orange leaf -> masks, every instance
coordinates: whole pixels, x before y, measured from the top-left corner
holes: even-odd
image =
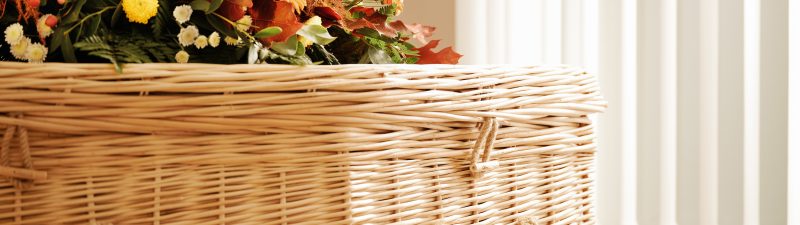
[[[234,4],[239,5],[244,7],[249,8],[253,7],[253,0],[226,0],[233,3]]]
[[[252,0],[227,0],[223,1],[219,8],[215,11],[224,17],[232,21],[236,21],[244,17],[247,8],[252,8],[253,4]]]
[[[281,27],[283,31],[279,34],[272,37],[260,39],[262,43],[267,44],[274,42],[281,42],[286,40],[297,32],[303,25],[299,20],[294,12],[294,8],[292,4],[284,1],[262,0],[260,1],[256,1],[251,11],[251,15],[254,21],[254,25],[260,28],[275,26]]]
[[[416,64],[457,64],[459,60],[462,56],[454,51],[452,47],[448,47],[438,52],[435,52],[430,49],[432,49],[439,45],[439,40],[432,40],[426,45],[420,48],[413,49],[419,51],[419,59]]]

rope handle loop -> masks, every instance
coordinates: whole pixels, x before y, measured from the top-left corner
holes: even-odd
[[[2,142],[0,142],[0,176],[5,176],[16,189],[23,190],[32,187],[35,180],[43,180],[47,179],[47,172],[35,170],[33,166],[29,143],[28,140],[28,131],[25,127],[17,125],[7,126],[3,135]],[[11,144],[14,138],[15,136],[18,142],[18,147],[22,157],[22,163],[25,168],[16,168],[10,166],[11,160]],[[9,113],[10,117],[20,119],[24,118],[23,117],[22,113]]]
[[[499,162],[495,161],[491,161],[491,153],[494,149],[494,145],[497,135],[497,131],[499,128],[499,123],[495,117],[484,117],[479,129],[479,134],[472,148],[470,164],[470,170],[473,176],[477,178],[482,177],[487,172],[499,167]]]

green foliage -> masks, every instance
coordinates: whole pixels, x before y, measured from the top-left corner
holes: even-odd
[[[358,5],[364,1],[362,0],[343,0],[342,2],[344,5],[348,10]]]
[[[309,65],[314,64],[308,56],[304,54],[302,55],[292,55],[282,54],[277,52],[270,49],[262,49],[259,61],[267,63],[285,64],[302,65]]]
[[[87,38],[82,41],[75,44],[75,47],[79,48],[80,50],[89,52],[89,55],[95,56],[106,59],[113,63],[118,73],[121,73],[122,69],[120,63],[118,62],[115,49],[110,46],[106,41],[101,38],[97,36],[92,36]]]
[[[349,9],[353,7],[358,6],[375,9],[377,12],[390,18],[395,16],[397,13],[398,6],[396,3],[388,4],[384,4],[382,0],[345,0],[343,2],[347,9]],[[358,12],[351,15],[354,19],[364,18],[365,14],[361,12]]]
[[[210,1],[206,0],[194,0],[189,4],[192,8],[194,10],[201,11],[205,13],[206,14],[210,14],[217,10],[221,5],[223,1],[224,0],[214,0]]]
[[[211,15],[206,15],[202,16],[207,20],[202,22],[207,22],[213,29],[226,36],[233,37],[238,37],[237,31],[234,29],[228,26],[229,25],[233,23],[232,21],[226,21],[224,17],[215,14],[209,14]]]
[[[55,4],[55,0],[42,0],[40,7],[17,10],[19,1],[1,1],[5,3],[5,13],[0,19],[0,29],[19,22],[23,27],[24,35],[36,43],[48,45],[47,61],[92,63],[110,61],[120,73],[124,63],[174,62],[175,53],[182,49],[188,53],[192,62],[228,64],[241,63],[251,63],[253,54],[259,52],[256,63],[277,63],[302,65],[317,64],[335,65],[342,63],[415,63],[421,58],[430,63],[430,51],[422,51],[422,57],[408,41],[415,37],[399,28],[395,33],[389,23],[398,11],[400,2],[385,5],[384,0],[320,0],[297,12],[291,7],[279,7],[268,0],[159,0],[155,15],[145,24],[130,22],[120,0],[68,0],[63,5]],[[178,35],[182,29],[189,26],[198,27],[198,33],[213,42],[178,45]],[[52,25],[53,33],[48,37],[39,38],[36,21],[31,15],[43,15],[50,14],[57,17],[57,25]],[[175,7],[189,4],[194,10],[188,22],[179,25],[172,14]],[[237,31],[235,21],[243,15],[251,15],[253,22],[249,31]],[[0,60],[16,60],[8,46],[0,45]],[[225,37],[239,39],[238,44],[230,45],[225,43]],[[371,9],[348,13],[354,7],[363,7]],[[151,7],[155,5],[149,4],[140,7]],[[220,36],[211,35],[215,32]]]
[[[317,44],[313,44],[307,53],[307,54],[311,59],[312,61],[316,62],[320,62],[320,64],[327,65],[337,65],[341,64],[334,54],[333,54],[326,49],[325,46]]]
[[[396,42],[387,46],[387,51],[392,58],[393,62],[397,63],[408,64],[415,64],[419,60],[418,55],[418,51],[413,50],[413,46],[408,43],[404,42]]]
[[[198,11],[202,11],[206,13],[209,12],[210,6],[211,8],[211,4],[209,1],[205,0],[195,0],[191,2],[190,5],[192,9]]]
[[[326,45],[334,41],[336,38],[330,35],[328,31],[324,26],[316,24],[308,24],[303,26],[297,33],[297,34],[314,43],[322,45]]]
[[[159,0],[159,5],[158,12],[155,18],[151,24],[152,29],[154,37],[159,38],[166,32],[169,25],[173,20],[173,17],[170,10],[170,0]]]
[[[177,51],[176,46],[171,46],[165,42],[157,41],[138,35],[134,35],[126,37],[107,35],[105,36],[90,36],[74,44],[74,47],[81,51],[87,52],[88,55],[106,59],[113,63],[118,73],[122,73],[122,63],[139,63],[162,62],[174,62],[173,58]]]
[[[328,29],[332,36],[337,37],[333,42],[326,46],[326,48],[330,53],[334,54],[339,62],[343,64],[353,64],[361,62],[362,56],[366,55],[370,46],[368,45],[361,39],[353,37],[348,31],[338,27],[333,26]]]
[[[365,13],[360,11],[357,11],[353,13],[352,12],[351,17],[354,19],[360,19],[366,17],[366,14]]]
[[[379,13],[390,17],[396,15],[397,11],[397,5],[395,4],[389,4],[391,5],[386,5],[382,7],[381,7],[376,11]]]
[[[282,28],[275,26],[271,27],[268,27],[261,30],[255,34],[253,36],[256,38],[268,38],[279,34],[282,32]]]
[[[64,24],[69,25],[75,22],[79,21],[80,17],[83,7],[86,3],[89,0],[74,0],[76,1],[71,1],[65,6],[66,11],[62,12],[61,23],[58,25]]]
[[[274,43],[271,49],[278,53],[285,55],[300,55],[300,53],[299,49],[304,47],[301,45],[303,44],[298,41],[297,35],[294,35],[284,42]]]
[[[386,6],[383,2],[382,0],[352,0],[350,4],[345,4],[349,6],[351,5],[354,6],[358,5],[359,6],[371,8],[380,8]]]
[[[206,14],[209,14],[216,11],[221,5],[223,2],[223,0],[212,0],[208,10],[207,10]]]
[[[418,52],[414,50],[412,46],[406,42],[402,42],[397,38],[393,38],[382,35],[378,32],[372,29],[367,28],[364,28],[354,31],[359,34],[364,35],[363,40],[370,48],[368,55],[371,62],[377,64],[395,63],[406,64],[412,64],[417,62],[418,58],[417,59]]]

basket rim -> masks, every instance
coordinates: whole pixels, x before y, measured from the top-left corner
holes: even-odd
[[[185,67],[202,69],[209,68],[256,68],[261,67],[284,68],[329,68],[352,67],[367,67],[372,68],[377,67],[396,68],[405,68],[412,69],[416,68],[435,69],[444,69],[463,68],[478,69],[501,68],[515,69],[526,68],[564,68],[581,69],[581,67],[567,64],[458,64],[454,65],[448,64],[352,64],[330,65],[301,65],[279,64],[221,64],[199,63],[187,63],[183,64],[177,63],[128,63],[123,66],[125,68],[150,68],[154,66],[161,67],[165,69],[176,68],[184,69]],[[11,67],[32,67],[44,65],[48,67],[51,66],[77,67],[83,68],[110,69],[115,69],[112,63],[75,63],[55,62],[33,63],[9,61],[0,61],[0,68]]]

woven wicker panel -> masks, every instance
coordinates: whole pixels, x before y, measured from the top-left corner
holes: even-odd
[[[126,65],[124,74],[116,74],[109,64],[29,64],[1,62],[0,67],[0,132],[3,136],[0,170],[0,224],[401,224],[593,224],[593,130],[588,115],[605,109],[594,76],[571,67],[364,65],[324,66],[154,64]]]

